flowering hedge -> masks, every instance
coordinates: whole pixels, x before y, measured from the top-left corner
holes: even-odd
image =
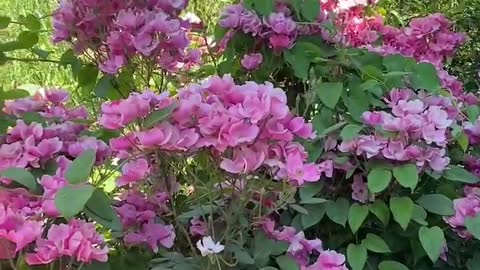
[[[374,13],[375,1],[247,0],[224,8],[213,38],[207,36],[200,19],[183,13],[188,1],[116,1],[62,0],[53,16],[53,42],[67,42],[71,47],[59,62],[72,68],[80,93],[92,97],[92,105],[75,107],[64,89],[46,89],[32,95],[21,90],[1,92],[3,133],[0,137],[0,258],[8,269],[241,269],[321,270],[474,269],[480,257],[475,252],[480,238],[479,191],[480,174],[477,145],[480,141],[480,112],[478,96],[464,92],[462,83],[445,69],[445,63],[466,40],[465,34],[454,32],[451,23],[440,13],[412,20],[407,27],[397,28],[384,24],[382,18]]]

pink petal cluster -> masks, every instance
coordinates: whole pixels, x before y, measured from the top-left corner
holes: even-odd
[[[123,186],[138,182],[144,179],[147,175],[150,169],[148,162],[143,158],[139,158],[139,159],[131,161],[122,166],[122,176],[118,179],[117,180],[117,186]]]
[[[98,234],[95,229],[95,224],[86,222],[82,220],[73,220],[68,224],[51,225],[48,231],[46,238],[41,238],[37,240],[35,252],[27,254],[26,261],[29,265],[44,265],[55,261],[65,256],[71,257],[75,261],[82,263],[90,263],[93,261],[107,262],[108,258],[108,248],[102,235]]]
[[[165,204],[169,198],[168,194],[161,192],[153,195],[148,195],[136,189],[131,189],[122,194],[121,199],[121,205],[115,209],[120,217],[124,229],[129,232],[124,237],[124,242],[129,246],[133,246],[145,244],[153,251],[157,253],[159,245],[166,248],[172,248],[175,237],[175,232],[173,226],[156,223],[157,215],[164,214],[169,211]]]
[[[191,224],[189,230],[190,234],[194,237],[200,237],[207,236],[209,232],[208,228],[208,224],[202,220],[198,217],[196,217],[191,219],[190,224]]]
[[[331,178],[333,166],[328,160],[319,165],[306,164],[307,154],[302,146],[294,141],[296,138],[313,139],[315,135],[311,124],[306,122],[302,117],[296,117],[289,112],[286,95],[281,89],[275,88],[270,83],[260,84],[249,82],[243,85],[236,85],[231,77],[227,75],[223,77],[213,77],[200,84],[193,84],[181,90],[178,95],[178,99],[162,97],[156,97],[152,94],[134,94],[125,100],[117,101],[116,104],[129,103],[133,100],[144,104],[147,98],[162,102],[149,102],[150,110],[136,111],[135,117],[126,117],[130,119],[141,117],[168,106],[176,106],[171,117],[149,129],[137,131],[111,141],[112,148],[124,154],[140,149],[148,151],[158,149],[166,151],[191,152],[207,148],[221,155],[220,167],[226,171],[235,174],[247,174],[264,166],[268,167],[278,179],[286,179],[301,185],[306,181],[311,182],[318,181],[322,173]],[[126,115],[130,115],[128,105],[124,110],[119,108],[113,116],[110,109],[105,106],[102,109],[101,123],[107,128],[118,128],[124,126],[131,121],[122,122]]]
[[[480,212],[480,188],[476,187],[472,187],[466,186],[464,190],[465,194],[465,197],[454,200],[455,215],[444,219],[457,233],[460,237],[465,238],[471,238],[472,234],[468,232],[465,228],[465,219],[477,217]]]
[[[263,57],[262,54],[258,53],[254,53],[252,54],[245,54],[241,62],[242,67],[249,71],[258,69],[258,68],[263,61]]]
[[[198,51],[189,49],[190,42],[187,35],[190,25],[186,20],[180,19],[179,14],[187,7],[188,0],[172,0],[166,1],[160,0],[138,2],[134,1],[119,0],[95,2],[84,0],[62,0],[53,18],[53,26],[54,30],[53,41],[57,43],[64,41],[72,42],[77,53],[83,53],[90,49],[98,53],[100,67],[105,73],[116,74],[123,67],[129,64],[133,57],[141,57],[155,59],[155,63],[159,68],[169,71],[175,71],[186,65],[191,65],[190,61],[198,61]]]
[[[289,246],[287,250],[287,254],[294,258],[301,267],[302,270],[321,270],[325,269],[334,270],[347,270],[345,263],[345,257],[341,254],[328,250],[324,250],[322,246],[322,241],[317,238],[312,240],[306,239],[303,231],[297,232],[295,228],[286,226],[276,229],[275,221],[268,218],[262,222],[262,230],[272,239],[278,241],[283,241],[289,243]],[[316,262],[308,266],[310,256],[313,254],[320,254]]]
[[[344,141],[337,147],[343,153],[352,152],[358,155],[363,155],[367,158],[382,158],[393,161],[411,161],[415,163],[420,167],[428,166],[435,171],[443,171],[450,161],[446,154],[447,137],[449,133],[448,128],[452,125],[454,121],[444,107],[436,105],[431,105],[431,100],[427,99],[423,101],[414,97],[413,92],[405,90],[393,90],[390,95],[390,100],[386,100],[391,109],[391,113],[383,111],[365,112],[363,116],[364,123],[372,127],[395,134],[386,138],[380,131],[373,135],[361,135],[355,139],[350,141]]]

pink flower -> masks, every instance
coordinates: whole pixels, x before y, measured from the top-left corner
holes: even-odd
[[[190,233],[193,237],[200,236],[200,237],[207,236],[208,234],[208,224],[197,217],[195,217],[190,221],[191,225],[189,229]]]
[[[316,263],[308,267],[307,266],[307,270],[348,270],[348,269],[345,265],[345,256],[334,251],[327,250],[320,253]]]
[[[147,161],[143,158],[139,158],[139,159],[131,161],[125,164],[122,168],[122,175],[117,181],[117,186],[123,186],[128,185],[128,184],[137,182],[145,178],[148,173],[150,169]]]
[[[303,158],[298,154],[289,154],[286,159],[286,172],[288,177],[291,181],[295,181],[298,185],[302,185],[305,181],[308,182],[317,182],[320,178],[320,171],[319,167],[313,164],[305,164]]]
[[[26,246],[34,241],[41,235],[43,223],[41,221],[37,221],[29,220],[26,215],[9,207],[8,205],[0,205],[0,237],[14,243],[16,247],[14,252],[18,252],[25,248]]]
[[[158,244],[166,248],[170,248],[174,245],[175,234],[174,229],[172,225],[166,225],[156,224],[151,221],[142,226],[141,232],[135,233],[130,233],[125,236],[124,240],[127,245],[137,245],[145,243],[151,248],[154,253],[158,252]]]
[[[241,65],[247,70],[252,71],[250,70],[255,70],[259,67],[263,60],[263,58],[262,54],[258,53],[254,53],[252,54],[246,54],[244,55],[242,60],[241,61]]]
[[[263,163],[266,157],[264,151],[256,151],[256,149],[252,149],[247,147],[243,147],[234,151],[233,159],[223,158],[222,162],[220,163],[220,167],[226,171],[235,174],[243,174],[254,171],[260,167]]]
[[[352,199],[362,203],[366,203],[370,200],[372,200],[373,195],[369,196],[368,188],[366,182],[365,183],[361,174],[355,174],[353,180],[353,182],[351,186],[352,190]]]
[[[171,140],[174,129],[172,125],[167,122],[164,122],[159,125],[149,130],[144,132],[140,132],[136,133],[136,136],[142,146],[146,147],[161,146],[166,145]]]

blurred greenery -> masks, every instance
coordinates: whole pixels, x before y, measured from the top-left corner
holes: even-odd
[[[480,87],[480,80],[478,73],[480,70],[480,63],[479,59],[480,55],[480,0],[381,0],[380,5],[385,9],[387,23],[400,26],[407,24],[411,18],[423,16],[434,13],[444,13],[455,25],[456,31],[465,32],[469,36],[469,40],[457,53],[448,66],[452,74],[458,76],[465,84],[465,88],[469,91],[476,92]]]

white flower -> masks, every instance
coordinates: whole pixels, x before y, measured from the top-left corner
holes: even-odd
[[[206,256],[212,254],[217,254],[223,251],[224,249],[224,245],[221,245],[219,242],[215,243],[214,242],[211,236],[207,236],[205,237],[204,237],[196,243],[197,247],[201,253],[202,256]]]

